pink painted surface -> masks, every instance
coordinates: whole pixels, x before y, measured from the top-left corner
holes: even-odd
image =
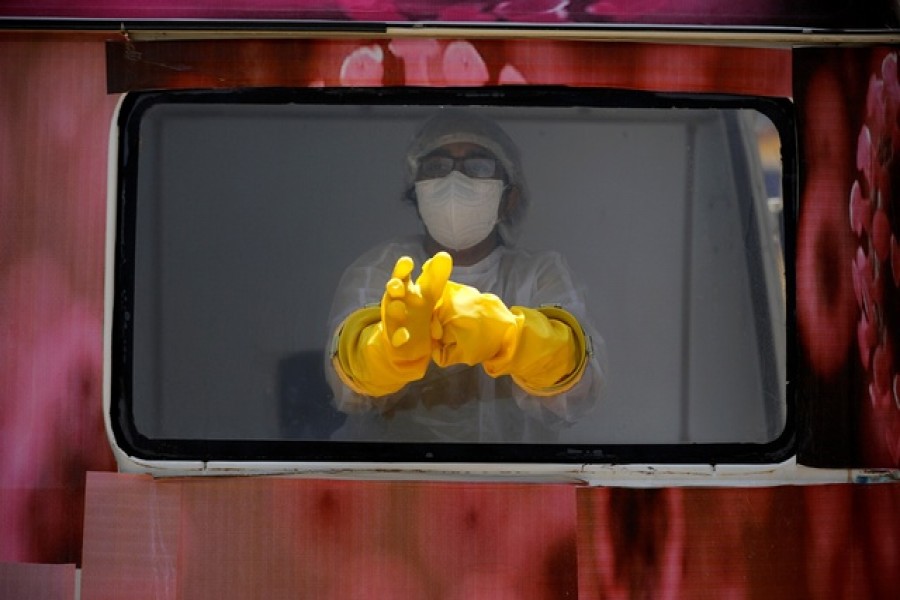
[[[145,477],[98,474],[89,477],[86,515],[83,582],[85,598],[327,598],[507,598],[532,599],[576,596],[575,524],[575,487],[565,486],[498,484],[443,484],[323,481],[299,479],[228,478],[158,481]]]
[[[178,597],[178,581],[182,486],[174,482],[155,482],[152,478],[108,473],[92,473],[88,475],[85,505],[82,575],[82,597],[86,599],[124,598],[165,600]]]
[[[155,481],[146,477],[100,474],[89,477],[83,584],[85,598],[187,598],[255,597],[499,599],[582,598],[887,598],[900,593],[900,484],[848,485],[735,489],[655,489],[585,488],[562,485],[320,481],[303,479],[231,478]]]
[[[33,562],[78,562],[80,555],[84,471],[114,468],[102,423],[102,304],[107,138],[115,98],[105,95],[103,46],[97,42],[50,42],[15,36],[0,36],[0,561]]]
[[[47,600],[71,600],[75,599],[76,583],[76,572],[74,564],[44,564],[6,563],[0,562],[0,598],[8,599]]]

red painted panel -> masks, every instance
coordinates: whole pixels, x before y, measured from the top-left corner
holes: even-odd
[[[659,91],[711,92],[790,97],[791,93],[791,56],[789,50],[752,48],[645,44],[606,44],[527,40],[398,40],[369,40],[165,42],[109,45],[108,52],[109,86],[111,91],[169,88],[273,86],[464,86],[533,84],[603,87]]]
[[[795,67],[804,159],[801,167],[802,193],[797,241],[797,313],[803,361],[801,387],[804,429],[808,434],[799,459],[812,464],[832,466],[838,464],[877,467],[900,467],[900,231],[900,203],[897,198],[900,167],[900,85],[898,81],[898,54],[895,48],[798,51]]]

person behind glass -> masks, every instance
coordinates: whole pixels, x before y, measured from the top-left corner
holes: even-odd
[[[336,406],[349,417],[333,439],[376,441],[517,442],[555,441],[563,428],[575,422],[597,403],[604,385],[601,338],[589,328],[584,301],[562,257],[556,252],[531,253],[514,247],[528,201],[518,149],[498,124],[469,110],[442,109],[423,124],[407,149],[406,198],[414,204],[424,225],[424,234],[383,243],[361,256],[344,272],[334,299],[328,326],[332,336],[326,370]],[[416,264],[422,265],[421,275],[412,277]]]

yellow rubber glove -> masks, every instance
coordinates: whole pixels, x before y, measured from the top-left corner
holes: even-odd
[[[490,376],[510,375],[519,386],[532,395],[551,396],[567,391],[579,381],[587,365],[588,351],[587,341],[582,328],[574,316],[559,307],[544,307],[537,309],[515,306],[509,309],[496,295],[481,293],[476,288],[449,281],[440,300],[435,308],[435,323],[432,328],[432,335],[440,342],[434,347],[433,360],[442,367],[458,363],[470,365],[481,364]]]
[[[387,283],[380,306],[360,309],[347,317],[336,333],[332,363],[343,382],[355,392],[371,396],[382,396],[398,391],[408,382],[420,379],[424,376],[431,358],[433,341],[431,333],[432,317],[435,304],[441,297],[452,268],[452,260],[449,254],[440,252],[424,263],[420,276],[413,282],[410,278],[415,265],[410,257],[401,257],[396,263],[391,277]]]

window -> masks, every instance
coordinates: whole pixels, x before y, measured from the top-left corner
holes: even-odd
[[[791,282],[782,248],[790,249],[794,164],[791,106],[787,100],[522,87],[441,90],[391,89],[192,91],[139,93],[126,96],[118,117],[119,180],[116,211],[110,410],[116,442],[127,454],[149,460],[628,462],[770,462],[791,454],[789,367]],[[422,120],[450,105],[463,106],[500,124],[519,148],[529,204],[515,247],[537,253],[554,250],[565,260],[595,336],[595,357],[604,370],[605,387],[590,411],[566,424],[550,409],[539,427],[524,417],[513,426],[507,416],[523,411],[521,403],[472,382],[459,406],[443,406],[442,419],[455,414],[465,426],[422,432],[402,412],[424,398],[418,391],[386,414],[369,414],[367,427],[356,426],[360,415],[339,410],[328,376],[329,316],[345,268],[384,241],[423,234],[414,204],[404,200],[406,147]],[[761,122],[779,133],[784,212],[769,197],[757,140]],[[490,400],[504,405],[488,415],[475,407]]]

